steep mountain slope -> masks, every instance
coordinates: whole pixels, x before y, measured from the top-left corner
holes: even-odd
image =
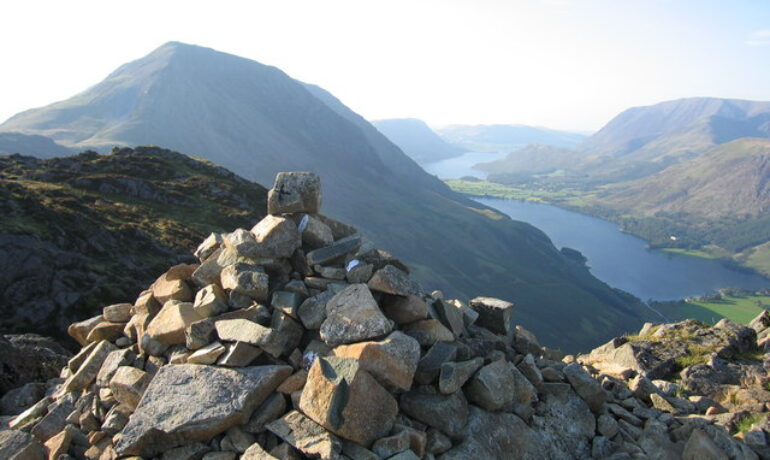
[[[565,149],[543,144],[531,144],[510,153],[503,158],[496,161],[476,164],[475,168],[490,173],[489,181],[498,181],[494,178],[499,175],[540,174],[549,173],[572,167],[576,164],[585,160],[585,155],[575,150]]]
[[[439,135],[450,143],[476,151],[508,151],[523,147],[532,143],[538,143],[567,148],[576,146],[587,137],[581,134],[522,125],[450,125],[437,130]]]
[[[64,156],[76,153],[76,150],[65,147],[56,143],[49,138],[37,135],[29,135],[13,132],[2,132],[0,135],[0,155],[7,155],[16,154],[31,155],[40,158],[47,158],[57,156]]]
[[[376,128],[405,153],[420,164],[429,163],[461,155],[468,150],[447,143],[442,139],[425,123],[421,120],[415,119],[385,119],[371,122]]]
[[[684,214],[689,216],[713,219],[728,217],[738,218],[770,215],[770,139],[743,138],[713,148],[697,158],[670,167],[654,175],[610,188],[598,201],[602,204],[616,208],[631,211],[638,215],[651,216],[661,212],[669,214]]]
[[[62,328],[73,320],[93,315],[93,311],[109,304],[135,298],[142,288],[171,264],[190,259],[189,253],[211,231],[221,232],[234,226],[250,227],[266,213],[266,190],[219,167],[159,148],[119,149],[108,155],[85,153],[65,158],[43,160],[17,155],[0,158],[0,266],[0,332],[39,332],[61,336]]]
[[[297,170],[314,171],[321,176],[330,204],[328,214],[359,226],[376,244],[413,264],[417,276],[451,295],[466,298],[481,294],[516,300],[522,323],[536,331],[547,343],[573,350],[587,348],[618,332],[636,329],[646,313],[633,298],[618,293],[592,277],[585,267],[562,256],[543,233],[528,225],[508,219],[457,194],[423,170],[366,121],[322,89],[297,82],[274,67],[196,46],[170,42],[142,59],[124,65],[98,85],[68,100],[22,113],[0,126],[0,130],[47,135],[68,146],[104,148],[114,145],[155,144],[214,161],[251,180],[269,183],[278,171]]]
[[[669,156],[689,156],[702,152],[710,147],[744,137],[770,137],[770,102],[765,102],[712,98],[688,98],[659,103],[655,105],[628,109],[617,116],[604,127],[581,145],[581,149],[599,156],[621,157],[632,156],[637,160],[660,161]]]

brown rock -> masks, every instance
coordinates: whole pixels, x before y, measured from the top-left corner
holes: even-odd
[[[309,418],[297,411],[292,411],[283,417],[268,424],[267,429],[309,457],[327,460],[337,459],[342,449],[340,440],[335,436],[329,433]]]
[[[120,303],[104,307],[102,311],[102,315],[106,321],[110,322],[123,323],[128,322],[131,317],[133,305],[128,303]]]
[[[191,302],[193,299],[193,292],[185,280],[191,276],[194,270],[190,270],[191,266],[182,264],[173,267],[167,272],[159,277],[153,284],[150,289],[154,297],[160,304],[164,304],[170,300],[175,300],[181,302]]]
[[[123,336],[124,323],[116,323],[104,321],[95,326],[89,333],[86,340],[90,343],[97,342],[104,340],[113,342],[122,336]]]
[[[383,299],[382,311],[386,316],[394,321],[398,324],[407,324],[427,318],[428,310],[427,304],[420,296],[412,295],[407,296],[388,296]]]
[[[69,326],[67,331],[70,336],[74,339],[82,346],[88,345],[87,337],[91,330],[99,324],[104,321],[103,315],[99,315],[86,320],[74,323]]]
[[[406,273],[392,265],[387,265],[374,273],[368,284],[369,288],[373,290],[389,294],[404,296],[421,294],[422,290],[419,284],[410,279]]]
[[[355,359],[334,357],[317,358],[312,366],[299,404],[302,412],[326,429],[339,436],[366,446],[389,433],[398,412],[398,403]]]
[[[268,193],[268,213],[274,215],[294,213],[316,213],[320,211],[322,199],[320,177],[314,173],[306,172],[280,172],[276,177],[273,188]]]
[[[224,268],[221,273],[221,283],[222,287],[247,296],[258,301],[266,301],[268,293],[268,276],[261,267],[243,263],[237,263]]]
[[[253,257],[268,258],[287,258],[291,257],[295,250],[301,246],[301,236],[294,222],[285,218],[272,215],[268,215],[253,227],[251,231],[255,238],[257,243],[256,247],[250,253]]]
[[[306,382],[308,373],[305,369],[300,369],[284,381],[276,390],[278,392],[284,394],[290,394],[296,391],[302,390]]]
[[[151,379],[147,373],[134,367],[128,366],[121,366],[116,371],[110,382],[109,386],[115,399],[120,403],[125,405],[133,410],[138,405],[143,393]]]
[[[348,286],[330,299],[326,305],[326,318],[321,326],[320,333],[322,339],[329,345],[345,344],[374,338],[386,335],[392,330],[393,323],[383,315],[367,286],[362,283]]]
[[[447,342],[451,342],[455,340],[454,334],[439,321],[434,319],[426,319],[408,325],[404,328],[404,332],[408,335],[416,339],[421,346],[431,346],[439,341]]]
[[[196,312],[192,303],[172,300],[165,303],[160,311],[151,321],[147,327],[146,334],[152,339],[164,345],[185,344],[185,329],[193,323],[202,319]]]
[[[109,353],[116,349],[114,345],[107,341],[101,341],[94,346],[93,350],[85,360],[78,368],[76,372],[63,383],[58,394],[63,394],[82,390],[93,382],[100,370]]]
[[[371,341],[339,346],[333,350],[335,356],[347,358],[353,358],[359,361],[362,368],[370,373],[387,388],[408,391],[411,387],[420,357],[420,346],[416,340],[398,331],[394,331],[387,337],[380,341]]]

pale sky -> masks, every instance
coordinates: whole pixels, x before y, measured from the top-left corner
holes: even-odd
[[[707,96],[770,100],[770,1],[762,0],[356,0],[193,1],[189,0],[68,1],[2,0],[0,8],[0,121],[20,111],[70,97],[103,79],[120,64],[141,57],[169,40],[180,41],[210,47],[279,67],[294,78],[322,86],[367,119],[416,117],[432,125],[497,123],[524,124],[579,131],[594,131],[625,108],[684,97]]]

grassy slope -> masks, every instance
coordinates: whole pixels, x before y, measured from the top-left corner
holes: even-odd
[[[0,329],[62,333],[61,324],[90,315],[104,305],[131,300],[150,282],[171,265],[185,259],[208,233],[228,231],[238,227],[250,227],[266,213],[266,190],[259,185],[242,179],[219,167],[159,148],[121,149],[105,156],[88,153],[62,159],[42,160],[16,156],[0,158],[0,209],[4,217],[0,221],[0,235],[29,235],[52,245],[75,262],[68,268],[67,291],[81,293],[80,299],[60,308],[46,325],[14,321],[14,311],[45,301],[45,289],[41,290],[42,298],[28,295],[22,298],[22,304],[0,301],[0,309],[3,313]],[[32,246],[23,256],[43,260],[44,266],[52,266],[57,262],[52,254]],[[0,285],[0,292],[10,288]],[[41,277],[42,284],[51,281]],[[10,274],[12,289],[14,277]]]
[[[748,295],[729,295],[720,300],[700,300],[673,302],[661,302],[655,304],[655,308],[659,310],[672,321],[678,321],[688,318],[692,318],[710,324],[714,324],[724,317],[738,323],[747,324],[764,309],[770,308],[770,296]]]

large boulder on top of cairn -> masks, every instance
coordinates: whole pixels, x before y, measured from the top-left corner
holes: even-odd
[[[276,177],[273,188],[268,193],[268,213],[272,215],[295,213],[316,213],[320,211],[322,199],[320,179],[318,175],[308,172],[280,172]]]
[[[339,459],[396,460],[629,458],[770,458],[770,421],[759,419],[740,439],[732,435],[747,413],[714,414],[751,395],[752,416],[766,415],[770,391],[762,388],[770,379],[762,361],[728,364],[725,359],[754,348],[757,338],[770,336],[770,315],[759,316],[751,329],[724,321],[705,332],[697,323],[656,327],[654,344],[685,333],[694,346],[715,348],[708,360],[683,370],[679,386],[689,392],[707,381],[731,391],[719,402],[697,394],[687,400],[674,396],[674,383],[647,380],[641,372],[624,372],[616,376],[594,366],[582,367],[586,356],[562,358],[559,352],[540,347],[534,335],[513,324],[513,303],[481,296],[467,304],[425,291],[409,277],[409,268],[387,252],[374,248],[356,229],[320,214],[320,179],[312,173],[281,173],[270,193],[270,215],[251,228],[209,236],[195,251],[201,265],[174,265],[132,303],[109,305],[98,316],[75,324],[68,331],[84,347],[46,384],[0,398],[0,410],[9,404],[20,409],[4,429],[6,418],[0,415],[0,458],[18,460],[33,458],[201,460]],[[604,351],[617,350],[629,337],[606,344]],[[0,339],[0,364],[8,362],[2,344]],[[734,375],[742,378],[723,385],[719,382]],[[667,349],[688,349],[683,343]]]

